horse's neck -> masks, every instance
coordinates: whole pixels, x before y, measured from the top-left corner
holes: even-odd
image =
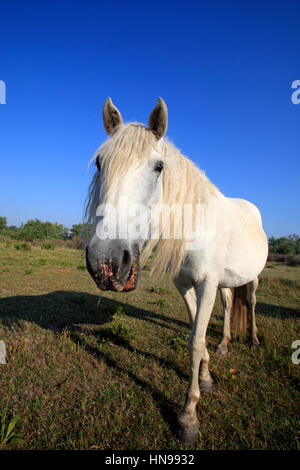
[[[191,204],[194,206],[197,204],[201,204],[208,205],[211,198],[216,199],[225,197],[214,184],[209,179],[202,170],[197,167],[192,160],[182,154],[171,143],[170,148],[171,152],[170,169],[169,175],[167,175],[165,198],[167,203]],[[173,180],[168,181],[168,177]],[[175,189],[175,191],[170,191],[170,189]],[[171,201],[172,196],[175,200]]]

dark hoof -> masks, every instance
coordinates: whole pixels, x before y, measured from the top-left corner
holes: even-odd
[[[193,429],[189,428],[180,426],[179,432],[178,433],[178,437],[180,441],[184,443],[192,446],[197,444],[199,436],[199,431],[192,428]]]
[[[209,393],[212,392],[213,388],[213,384],[211,382],[205,381],[201,381],[199,385],[200,391],[203,392]]]
[[[258,343],[254,342],[253,344],[252,342],[252,350],[255,351],[259,351],[260,347],[260,343]]]

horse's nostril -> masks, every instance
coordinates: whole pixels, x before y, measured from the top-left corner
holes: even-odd
[[[125,250],[124,249],[123,256],[123,263],[122,261],[123,266],[129,265],[128,264],[130,261],[130,257],[131,259],[129,251]]]

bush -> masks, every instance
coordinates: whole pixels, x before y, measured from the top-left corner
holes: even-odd
[[[69,229],[60,224],[56,223],[47,222],[43,222],[37,219],[33,220],[29,220],[24,224],[22,223],[20,227],[14,230],[14,237],[18,239],[23,239],[31,241],[35,239],[63,239],[67,239],[68,235]]]
[[[65,242],[65,246],[68,248],[76,249],[80,249],[82,250],[84,249],[86,244],[79,236],[75,236],[74,238],[70,239]]]
[[[31,250],[31,245],[28,243],[24,242],[22,243],[17,243],[14,245],[16,250],[20,250],[21,249],[25,251],[27,251]]]
[[[300,255],[293,255],[295,256],[288,257],[286,262],[287,262],[288,267],[289,266],[299,266],[300,264]]]
[[[54,244],[50,243],[43,243],[42,247],[43,249],[54,250],[55,248]]]
[[[293,234],[286,237],[275,238],[273,237],[269,238],[268,242],[269,244],[269,253],[272,254],[292,255],[296,254],[300,254],[300,239],[298,235],[297,234]]]
[[[7,228],[7,219],[6,217],[2,217],[1,215],[0,220],[0,231],[5,231]]]
[[[268,261],[282,262],[286,262],[286,260],[287,256],[282,254],[276,253],[270,253],[268,256]]]

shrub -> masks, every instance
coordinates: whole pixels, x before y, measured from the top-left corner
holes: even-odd
[[[268,261],[282,262],[286,262],[287,255],[276,253],[269,253],[268,257]]]
[[[300,264],[300,255],[293,255],[295,256],[291,256],[287,258],[287,265],[290,266],[299,266]]]
[[[16,250],[20,250],[21,249],[25,251],[28,251],[32,249],[31,244],[24,242],[22,243],[17,243],[14,245]]]
[[[70,239],[65,242],[65,246],[68,248],[79,249],[83,250],[84,249],[86,244],[80,237],[76,236],[74,238]]]
[[[54,250],[55,248],[54,244],[47,242],[48,243],[43,243],[42,247],[43,249]]]
[[[25,243],[21,243],[21,249],[26,250],[24,251],[28,251],[31,250],[32,246],[31,248],[31,244],[24,242]]]
[[[65,240],[68,236],[69,229],[60,224],[56,223],[47,222],[43,222],[37,219],[33,220],[28,220],[24,225],[23,222],[19,228],[14,227],[17,230],[12,230],[15,238],[22,239],[30,240],[41,239],[45,240],[48,239],[57,239],[59,238]]]

